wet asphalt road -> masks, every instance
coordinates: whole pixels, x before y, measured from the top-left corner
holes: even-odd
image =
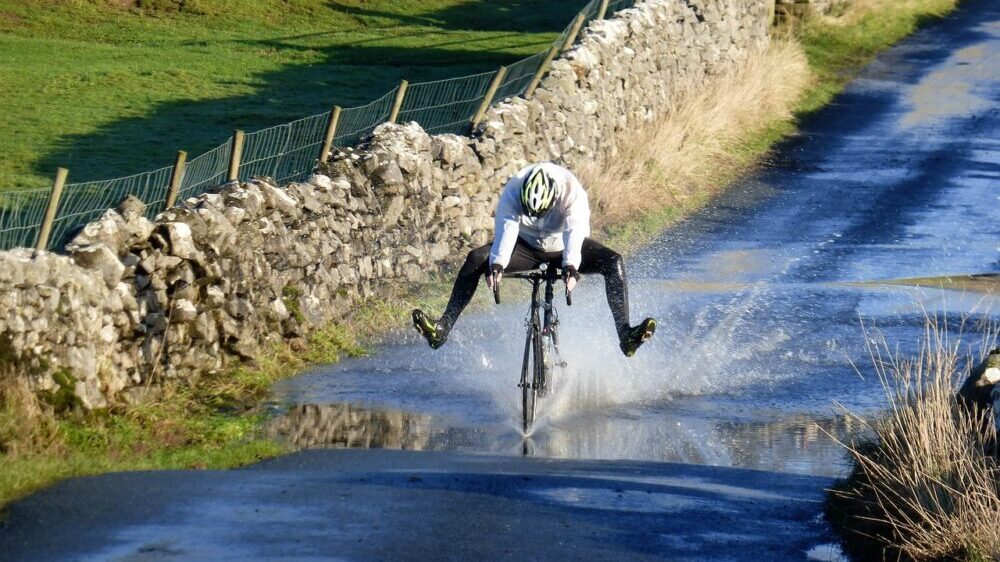
[[[377,450],[305,451],[236,471],[184,471],[111,475],[70,481],[36,495],[12,509],[12,524],[3,532],[1,558],[25,560],[537,560],[642,560],[663,558],[703,560],[707,551],[723,559],[787,560],[801,555],[824,525],[815,519],[825,479],[690,465],[595,461],[564,461]]]
[[[570,365],[551,396],[539,405],[541,419],[529,437],[517,431],[516,368],[523,305],[510,304],[463,317],[446,348],[432,353],[406,334],[383,347],[375,357],[321,368],[276,389],[274,435],[310,450],[235,471],[187,471],[120,474],[68,481],[12,505],[0,532],[0,560],[470,559],[497,558],[793,560],[832,538],[819,517],[824,486],[844,470],[841,452],[819,428],[844,436],[855,430],[833,401],[865,413],[880,406],[878,381],[856,375],[849,362],[864,363],[859,317],[879,326],[890,342],[912,350],[921,332],[923,310],[995,318],[995,297],[878,283],[890,279],[1000,270],[1000,3],[972,0],[952,17],[932,25],[883,55],[831,106],[803,123],[803,135],[782,148],[773,167],[735,185],[704,211],[670,230],[631,260],[632,310],[660,318],[662,329],[634,360],[619,359],[598,281],[586,280],[573,308],[562,311],[565,354]],[[340,447],[423,449],[427,451],[327,450]],[[537,458],[520,458],[525,443]]]

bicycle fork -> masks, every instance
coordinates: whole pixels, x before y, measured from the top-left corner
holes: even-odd
[[[554,359],[558,358],[559,362],[554,364],[554,366],[565,367],[566,363],[561,360],[561,356],[559,351],[559,347],[557,327],[559,324],[558,314],[553,304],[554,295],[553,282],[549,280],[546,285],[544,308],[544,326],[542,334],[551,338],[552,345],[552,349],[555,355]]]

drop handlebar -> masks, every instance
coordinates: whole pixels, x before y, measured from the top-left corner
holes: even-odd
[[[554,281],[561,278],[559,272],[555,269],[550,273],[544,269],[521,273],[513,273],[508,275],[508,277],[528,280],[533,281]],[[493,288],[494,300],[497,305],[501,304],[500,291],[500,282],[493,282]],[[567,306],[572,306],[572,291],[566,290],[566,302]]]

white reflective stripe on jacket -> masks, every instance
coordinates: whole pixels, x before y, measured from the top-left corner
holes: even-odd
[[[553,207],[542,217],[531,217],[525,214],[520,200],[520,190],[524,179],[535,166],[530,164],[508,180],[498,202],[495,220],[495,235],[490,254],[490,265],[497,264],[506,268],[508,264],[518,237],[534,248],[547,252],[563,252],[563,266],[571,265],[579,269],[581,258],[581,249],[584,239],[590,235],[590,209],[587,195],[578,179],[567,168],[551,163],[542,163],[546,170],[561,188]]]

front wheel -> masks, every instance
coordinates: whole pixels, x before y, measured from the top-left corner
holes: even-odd
[[[525,345],[520,384],[522,392],[522,430],[526,433],[533,423],[537,391],[536,380],[541,357],[540,352],[541,347],[540,336],[537,329],[529,329]]]

